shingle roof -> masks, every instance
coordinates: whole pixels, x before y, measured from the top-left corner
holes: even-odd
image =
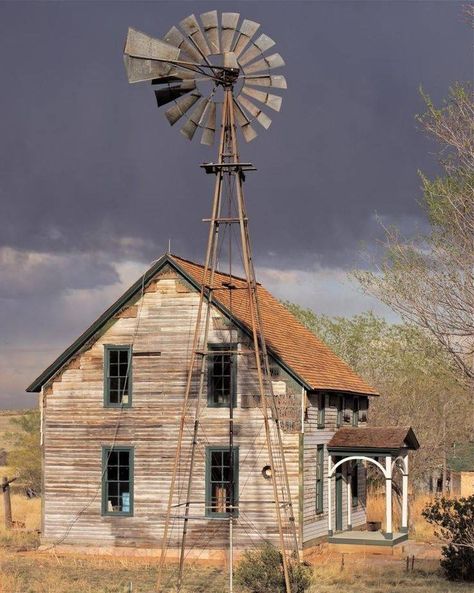
[[[270,352],[309,390],[330,390],[357,394],[378,395],[378,393],[361,378],[320,340],[302,324],[276,299],[262,286],[258,285],[259,302],[265,337]],[[197,288],[200,288],[203,278],[203,266],[171,254],[165,254],[113,304],[27,388],[27,392],[36,392],[60,370],[64,364],[84,346],[116,314],[157,274],[167,265],[172,266]],[[229,290],[223,287],[223,283],[229,281],[229,276],[218,272],[215,276],[214,302],[237,323],[245,330],[249,331],[251,324],[248,303],[248,296],[245,290]],[[245,281],[232,276],[232,283],[238,288],[243,288]],[[232,292],[232,305],[228,294]]]
[[[418,441],[411,427],[344,427],[337,430],[326,446],[330,449],[348,449],[352,450],[363,449],[391,449],[395,450],[403,448],[418,449],[419,445]]]
[[[365,394],[378,395],[376,391],[361,378],[327,346],[294,317],[292,313],[259,284],[257,289],[264,333],[268,347],[313,390],[332,390]],[[230,280],[228,274],[216,273],[214,280],[214,297],[218,301],[247,328],[251,328],[248,294],[246,290],[242,290],[246,285],[244,280],[232,277],[232,282],[237,289],[230,291],[222,285]],[[203,280],[203,266],[173,255],[172,259],[188,274],[201,284]],[[232,306],[230,302],[230,292],[232,292]]]

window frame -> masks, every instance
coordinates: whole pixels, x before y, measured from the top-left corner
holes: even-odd
[[[229,351],[237,349],[237,343],[220,343],[216,344],[210,343],[208,345],[207,376],[207,407],[214,408],[229,408],[231,403],[233,408],[236,408],[237,400],[237,358],[236,354],[229,354],[231,361],[231,392],[229,400],[229,403],[224,404],[216,403],[213,400],[214,395],[211,387],[212,383],[211,378],[211,369],[210,358],[214,356],[209,352]]]
[[[325,423],[326,399],[326,393],[319,393],[317,400],[317,429],[325,429]]]
[[[102,492],[101,516],[111,516],[132,517],[134,513],[134,459],[135,455],[134,446],[126,446],[122,445],[118,446],[110,445],[102,445],[102,478],[101,482]],[[123,451],[129,451],[129,490],[130,498],[129,511],[108,511],[107,498],[108,490],[107,486],[108,482],[107,474],[109,454],[112,452],[120,452]]]
[[[211,507],[212,497],[211,465],[212,455],[213,452],[229,452],[229,446],[212,445],[206,447],[205,474],[205,516],[209,519],[219,519],[229,517],[231,513],[227,512],[220,513],[212,511]],[[233,499],[231,502],[232,506],[235,506],[239,499],[239,446],[234,446],[232,449],[232,463],[234,483]],[[238,517],[239,513],[238,510],[234,510],[233,517]]]
[[[336,405],[336,428],[339,428],[343,426],[344,422],[344,406],[345,408],[344,396],[337,396]]]
[[[133,366],[133,354],[132,345],[123,345],[104,344],[104,407],[115,408],[129,408],[132,406]],[[119,402],[115,403],[110,401],[110,384],[109,380],[110,358],[110,353],[113,351],[127,351],[129,359],[128,364],[128,403]]]
[[[360,405],[359,397],[357,396],[353,396],[352,399],[352,425],[353,427],[357,427],[359,425]],[[356,407],[356,403],[357,405],[357,410]]]
[[[324,513],[324,445],[322,444],[318,444],[316,450],[316,468],[315,491],[315,513],[319,515]],[[318,477],[318,467],[319,471],[320,477]]]

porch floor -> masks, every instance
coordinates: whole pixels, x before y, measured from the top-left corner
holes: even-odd
[[[408,534],[406,533],[395,532],[391,539],[385,539],[384,534],[380,531],[343,531],[328,537],[328,543],[335,544],[364,545],[385,546],[392,547],[408,539]]]

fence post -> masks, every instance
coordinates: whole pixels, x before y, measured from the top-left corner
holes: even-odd
[[[3,493],[4,503],[4,521],[6,529],[10,529],[12,526],[11,497],[10,499],[10,482],[7,477],[3,477],[1,485]]]

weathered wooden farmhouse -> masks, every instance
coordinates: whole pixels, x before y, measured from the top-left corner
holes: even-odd
[[[167,253],[152,267],[27,388],[40,394],[44,480],[42,538],[43,544],[159,549],[176,442],[178,415],[184,392],[203,270],[199,265]],[[408,537],[408,450],[419,446],[411,429],[369,428],[369,400],[378,394],[295,318],[260,284],[258,290],[266,339],[270,355],[274,391],[289,413],[283,417],[284,443],[293,500],[297,513],[299,547],[306,550],[329,536],[332,542],[392,545]],[[277,534],[257,390],[255,364],[251,357],[230,355],[225,347],[231,342],[244,352],[249,341],[249,315],[245,290],[238,290],[241,280],[232,278],[237,290],[227,290],[229,276],[218,274],[211,314],[213,318],[207,347],[216,353],[208,359],[207,400],[203,402],[202,419],[189,541],[197,549],[226,549],[228,535],[221,517],[226,517],[229,468],[233,468],[239,507],[233,545],[242,549],[263,539],[276,541]],[[366,525],[366,464],[372,463],[384,474],[387,487],[387,516],[382,533],[362,532]],[[395,470],[403,473],[403,515],[399,533],[392,528],[391,481]],[[228,405],[234,405],[234,454],[231,460],[228,448]]]

